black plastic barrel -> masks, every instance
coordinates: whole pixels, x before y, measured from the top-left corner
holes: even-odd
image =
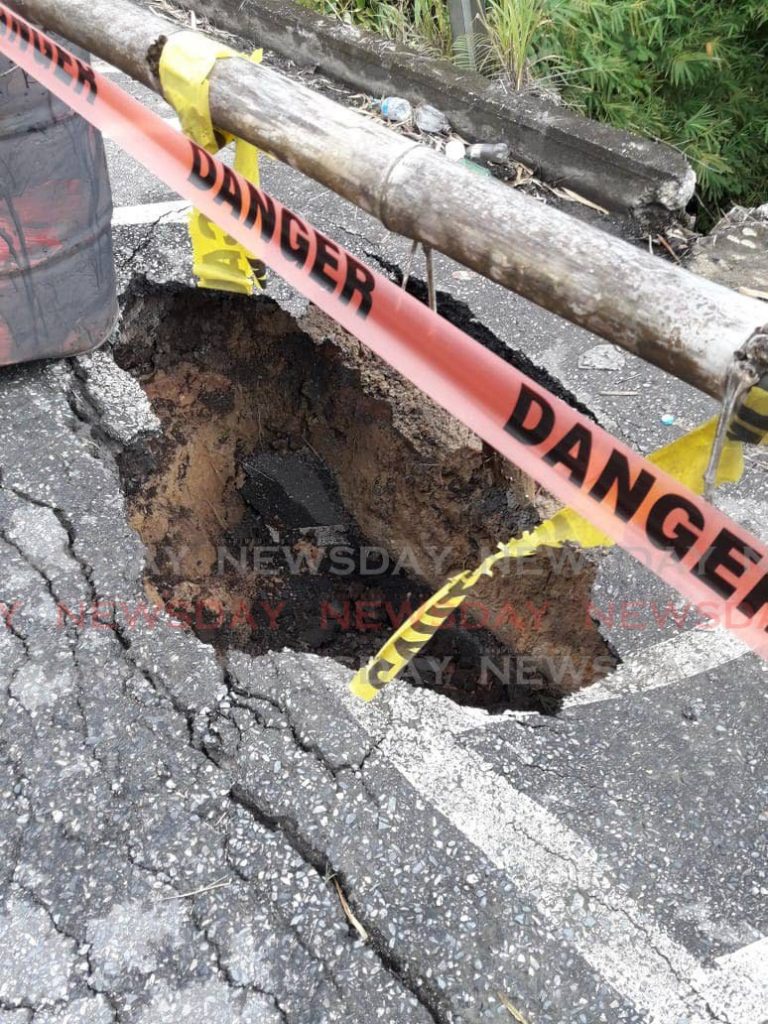
[[[0,56],[0,365],[84,352],[99,346],[111,332],[118,316],[111,232],[112,201],[101,135],[22,70]]]

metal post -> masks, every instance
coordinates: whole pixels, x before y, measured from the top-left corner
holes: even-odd
[[[477,38],[485,32],[483,17],[485,7],[484,0],[448,0],[448,7],[452,33],[454,42],[460,39],[466,40],[467,54],[472,69],[477,69]]]

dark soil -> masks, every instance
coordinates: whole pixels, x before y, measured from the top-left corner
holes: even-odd
[[[315,309],[297,322],[271,301],[136,282],[126,297],[117,362],[138,377],[163,425],[162,434],[122,456],[121,466],[131,521],[150,551],[147,594],[176,611],[201,638],[223,651],[233,646],[255,654],[284,647],[326,654],[355,668],[366,661],[408,615],[455,571],[473,567],[498,543],[532,526],[555,508],[530,482]],[[594,568],[580,553],[569,552],[556,572],[548,558],[539,555],[479,586],[473,614],[441,629],[407,673],[414,684],[434,686],[458,701],[486,707],[552,707],[552,695],[590,684],[612,661],[588,609]],[[444,295],[442,312],[504,355],[519,362],[459,304]]]

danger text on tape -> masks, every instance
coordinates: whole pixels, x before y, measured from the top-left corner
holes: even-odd
[[[757,538],[578,412],[368,267],[220,161],[163,122],[161,118],[0,4],[0,50],[101,130],[251,251],[258,248],[267,264],[420,389],[598,529],[639,557],[672,586],[698,605],[712,597],[710,616],[736,630],[743,640],[768,658],[768,550]]]

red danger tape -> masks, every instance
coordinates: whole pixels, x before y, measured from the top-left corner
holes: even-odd
[[[633,554],[709,616],[728,627],[768,660],[768,550],[757,538],[556,397],[414,299],[171,127],[132,97],[0,4],[0,50],[248,249],[257,251],[278,274],[513,463]]]

